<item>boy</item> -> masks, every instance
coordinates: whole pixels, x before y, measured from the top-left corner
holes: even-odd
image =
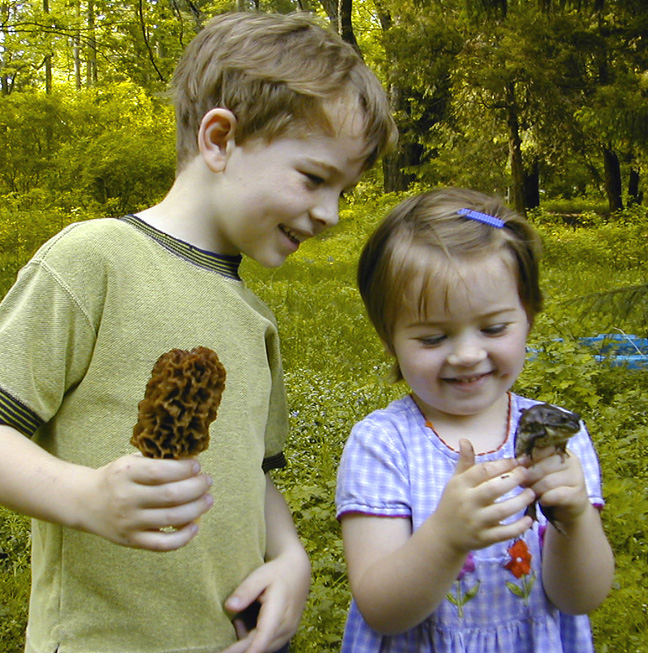
[[[33,582],[26,650],[30,652],[259,652],[279,650],[295,631],[308,593],[310,569],[286,504],[265,472],[284,464],[282,449],[288,427],[276,327],[271,313],[244,285],[237,272],[243,253],[268,267],[278,266],[305,241],[338,221],[338,199],[394,140],[395,130],[381,86],[348,45],[303,15],[231,14],[212,20],[190,44],[175,74],[178,168],[175,184],[161,203],[136,215],[74,224],[43,246],[24,270],[0,307],[0,339],[3,361],[0,371],[0,503],[33,517]],[[216,421],[211,426],[211,447],[197,460],[150,460],[132,452],[129,439],[147,379],[158,355],[172,348],[190,349],[198,345],[215,349],[227,371],[227,384]],[[249,629],[235,615],[260,604],[257,626]]]

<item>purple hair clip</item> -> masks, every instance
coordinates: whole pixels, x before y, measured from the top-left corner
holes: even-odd
[[[457,213],[462,216],[496,228],[502,228],[505,226],[505,222],[500,219],[490,215],[466,208],[458,209]]]

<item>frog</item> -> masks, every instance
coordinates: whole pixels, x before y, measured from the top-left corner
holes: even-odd
[[[569,439],[581,429],[580,414],[546,403],[540,403],[522,411],[515,437],[515,457],[528,456],[532,464],[534,449],[553,446],[556,453],[560,455],[561,461],[570,454],[566,449]],[[537,506],[559,533],[566,535],[565,531],[555,518],[553,508],[543,506],[536,500],[528,506],[525,513],[537,521]]]

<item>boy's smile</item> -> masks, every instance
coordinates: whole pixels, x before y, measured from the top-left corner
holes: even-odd
[[[260,138],[253,138],[240,145],[230,142],[223,170],[217,177],[212,196],[215,217],[207,229],[211,231],[217,253],[232,255],[243,254],[268,267],[277,267],[305,241],[337,223],[339,218],[338,207],[341,195],[356,184],[364,168],[367,146],[359,121],[348,120],[339,104],[334,118],[335,134],[329,135],[316,128],[304,135],[279,136],[268,142]]]
[[[437,286],[428,289],[427,312],[423,317],[409,310],[397,320],[393,337],[394,349],[404,378],[409,385],[418,404],[427,418],[434,422],[440,413],[452,416],[476,415],[485,411],[505,395],[521,371],[526,356],[525,345],[530,323],[518,296],[516,280],[509,265],[498,255],[463,264],[447,289]]]

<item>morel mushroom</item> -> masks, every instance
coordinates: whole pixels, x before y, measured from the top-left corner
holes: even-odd
[[[131,441],[145,456],[152,458],[178,459],[196,456],[209,446],[209,426],[215,420],[225,385],[226,371],[215,352],[205,347],[199,347],[189,350],[174,349],[161,355],[156,362],[146,387],[144,399],[139,402],[139,414],[138,421],[133,430]]]

